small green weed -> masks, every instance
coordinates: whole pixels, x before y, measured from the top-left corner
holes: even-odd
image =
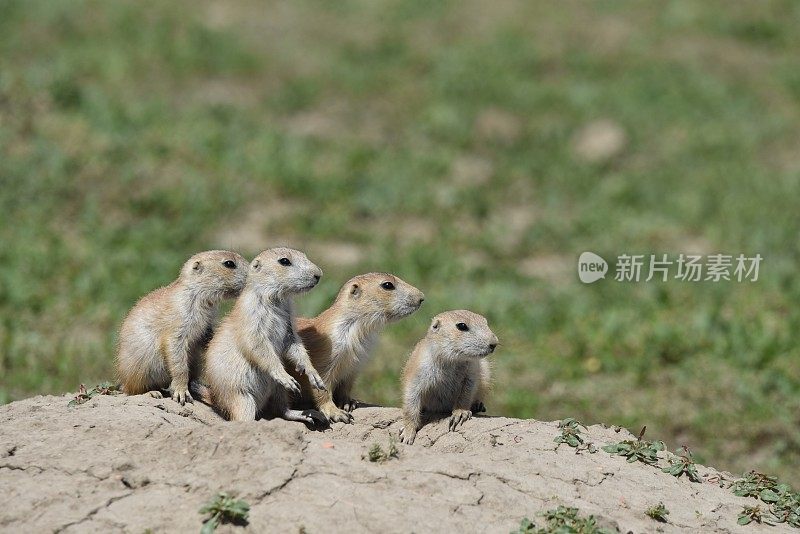
[[[523,518],[517,530],[514,531],[510,534],[607,534],[613,531],[598,527],[594,516],[580,517],[578,508],[559,506],[558,508],[547,511],[541,514],[545,520],[545,526],[541,528],[537,528],[536,524],[527,518]]]
[[[573,418],[566,418],[559,422],[557,427],[561,429],[561,435],[557,436],[553,441],[560,444],[565,443],[571,447],[576,448],[576,452],[587,449],[590,453],[594,453],[598,450],[592,442],[586,443],[581,434],[580,427],[587,428],[581,422]]]
[[[800,528],[800,493],[793,491],[792,487],[787,484],[779,483],[777,477],[767,475],[751,470],[744,478],[734,481],[731,485],[734,494],[745,497],[752,497],[760,500],[768,506],[768,513],[762,513],[759,506],[745,508],[739,517],[740,524],[747,524],[754,521],[759,523],[763,522],[768,524],[777,523],[785,523],[793,527]],[[765,515],[769,521],[763,519]]]
[[[770,510],[771,520],[777,523],[785,523],[796,528],[800,528],[800,493],[787,492],[780,495],[777,501],[772,505]]]
[[[743,479],[736,480],[731,486],[735,495],[739,496],[760,498],[764,495],[770,499],[774,493],[778,485],[777,477],[768,475],[754,471],[749,471]]]
[[[365,457],[371,462],[377,462],[382,463],[394,458],[399,458],[399,452],[393,439],[390,439],[388,451],[384,451],[382,447],[377,443],[373,443]]]
[[[652,442],[642,439],[647,427],[645,425],[640,432],[636,440],[628,440],[603,446],[603,450],[613,455],[625,456],[630,464],[631,463],[638,461],[651,465],[657,463],[658,459],[657,453],[666,449],[663,441],[654,441]]]
[[[678,478],[685,474],[692,482],[700,482],[702,481],[697,471],[693,456],[688,447],[684,446],[683,449],[684,452],[676,458],[669,460],[669,466],[663,468],[662,471],[670,474]]]
[[[738,516],[738,523],[741,525],[746,525],[752,522],[762,524],[773,525],[770,521],[765,518],[760,506],[759,505],[753,507],[745,506]]]
[[[645,514],[649,517],[659,522],[666,523],[667,521],[667,516],[670,512],[661,501],[657,504],[646,509]]]
[[[119,395],[121,392],[118,385],[110,382],[104,382],[95,386],[91,389],[88,392],[84,384],[80,385],[78,394],[68,404],[70,407],[85,403],[86,402],[95,396],[100,395]]]
[[[238,500],[223,492],[216,494],[214,499],[205,505],[200,509],[199,513],[210,515],[204,522],[201,530],[201,534],[209,534],[214,532],[217,526],[223,523],[230,523],[240,525],[246,525],[249,513],[249,504],[242,500]]]

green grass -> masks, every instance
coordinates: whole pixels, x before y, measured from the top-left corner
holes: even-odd
[[[741,472],[754,468],[800,484],[800,301],[798,199],[800,195],[800,9],[795,2],[541,3],[312,2],[274,3],[0,1],[0,403],[44,392],[61,392],[111,376],[116,328],[137,297],[175,277],[181,263],[196,250],[230,246],[249,256],[280,242],[303,248],[325,271],[322,285],[297,303],[304,314],[321,310],[350,275],[371,270],[389,270],[426,291],[427,301],[418,315],[390,327],[355,393],[367,401],[398,404],[398,372],[431,316],[444,309],[467,308],[486,315],[503,343],[495,355],[496,386],[489,413],[553,420],[569,417],[641,428],[671,446],[690,445],[698,461]],[[679,253],[693,250],[764,255],[761,279],[754,284],[577,282],[575,265],[578,254],[589,249],[609,259],[623,253]],[[598,118],[612,120],[627,133],[623,150],[592,164],[574,154],[575,132]]]

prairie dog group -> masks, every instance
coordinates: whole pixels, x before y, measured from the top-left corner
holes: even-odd
[[[202,350],[211,338],[212,329],[222,299],[237,297],[246,283],[248,262],[236,252],[213,250],[195,254],[183,266],[177,279],[167,286],[155,290],[140,299],[127,315],[121,326],[116,357],[117,376],[123,391],[128,394],[140,394],[148,392],[160,398],[163,390],[168,390],[173,398],[182,404],[193,401],[189,391],[189,381],[197,378]]]
[[[372,272],[353,277],[341,287],[332,305],[314,318],[296,318],[292,298],[317,286],[323,272],[300,251],[280,247],[264,250],[250,263],[234,252],[215,250],[195,254],[185,263],[176,281],[145,296],[131,309],[121,326],[116,365],[122,390],[128,394],[148,393],[159,398],[165,390],[179,403],[193,402],[190,390],[217,409],[227,420],[252,421],[265,414],[314,425],[322,417],[329,423],[351,423],[357,402],[352,396],[353,383],[370,356],[383,326],[417,312],[424,300],[424,293],[391,273]],[[490,368],[486,357],[495,350],[498,340],[484,317],[465,309],[436,314],[425,337],[417,343],[403,371],[403,409],[401,441],[412,444],[427,415],[450,415],[449,427],[452,431],[484,408],[490,385]],[[215,331],[214,326],[220,301],[227,298],[237,298],[232,310]],[[318,410],[300,411],[301,405],[311,405]]]
[[[360,370],[369,359],[378,335],[385,325],[414,313],[424,301],[424,295],[420,290],[391,274],[385,273],[368,273],[351,278],[340,290],[332,305],[315,318],[298,318],[298,332],[310,355],[312,363],[322,376],[326,388],[312,390],[308,381],[301,380],[304,402],[313,401],[314,405],[331,422],[352,422],[351,412],[357,403],[351,396],[352,388]]]
[[[412,444],[423,422],[423,414],[451,414],[448,427],[453,430],[472,417],[473,411],[482,409],[484,400],[490,385],[490,369],[486,357],[496,349],[498,338],[489,327],[486,319],[482,316],[467,310],[455,310],[441,313],[434,317],[425,337],[417,343],[405,367],[403,374],[403,425],[401,431],[402,443]]]
[[[221,324],[207,349],[204,380],[208,387],[211,403],[229,419],[237,421],[252,421],[264,410],[284,418],[313,424],[313,417],[289,407],[288,392],[300,394],[300,384],[285,370],[287,365],[306,376],[314,388],[324,388],[324,383],[314,368],[295,329],[292,297],[316,286],[323,272],[301,252],[287,248],[274,248],[263,251],[250,264],[246,284],[230,313]]]

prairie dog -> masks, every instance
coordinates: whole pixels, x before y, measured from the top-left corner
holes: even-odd
[[[195,254],[183,265],[178,279],[167,286],[157,289],[140,299],[125,317],[120,330],[116,362],[118,379],[124,392],[131,395],[150,392],[152,396],[161,397],[161,390],[169,390],[173,399],[181,403],[192,402],[189,386],[190,379],[197,378],[202,350],[209,341],[220,301],[238,296],[245,284],[247,273],[247,262],[241,255],[229,251],[213,250]]]
[[[451,413],[449,427],[451,431],[470,418],[474,411],[484,411],[483,402],[490,386],[490,367],[485,357],[495,350],[499,339],[489,328],[486,318],[467,310],[456,310],[441,313],[434,317],[426,335],[415,347],[404,369],[403,376],[403,388],[404,392],[402,442],[412,444],[422,423],[423,412],[431,414]]]
[[[312,391],[306,381],[302,380],[304,402],[312,401],[330,422],[352,422],[351,413],[358,403],[351,398],[351,390],[361,368],[370,358],[372,349],[382,328],[388,323],[405,317],[418,310],[424,300],[424,294],[418,289],[393,275],[385,273],[368,273],[351,278],[340,290],[332,305],[315,318],[298,318],[298,332],[311,358],[313,365],[322,375],[327,390]]]
[[[313,423],[313,419],[297,410],[289,410],[287,390],[299,394],[300,386],[284,367],[284,361],[308,378],[314,388],[323,388],[324,384],[312,364],[295,328],[292,296],[315,288],[323,272],[300,251],[282,247],[264,250],[250,264],[246,284],[229,315],[224,319],[206,351],[204,377],[211,403],[231,421],[254,421],[258,414],[267,410],[286,419]]]

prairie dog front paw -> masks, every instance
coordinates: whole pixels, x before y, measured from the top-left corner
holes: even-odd
[[[188,388],[188,384],[177,384],[173,382],[170,386],[171,398],[182,405],[182,406],[186,404],[186,402],[193,403],[193,399],[190,393]]]
[[[351,423],[354,417],[349,413],[337,407],[332,403],[330,404],[323,406],[320,410],[330,423],[340,422],[345,423]]]
[[[346,411],[348,412],[352,412],[354,410],[360,405],[360,401],[350,398],[345,400],[342,404],[341,408]]]
[[[300,393],[300,386],[296,379],[284,371],[273,376],[274,380],[283,387],[294,394],[299,395]]]
[[[472,417],[472,412],[469,410],[460,409],[456,409],[452,411],[452,415],[449,421],[449,430],[452,431],[456,430],[456,428]]]
[[[400,430],[400,439],[401,443],[410,445],[414,443],[417,432],[413,425],[405,424]]]
[[[298,372],[306,375],[312,387],[315,389],[323,391],[327,391],[325,384],[320,375],[313,368],[309,369],[305,367],[299,366],[296,368],[297,372]]]

